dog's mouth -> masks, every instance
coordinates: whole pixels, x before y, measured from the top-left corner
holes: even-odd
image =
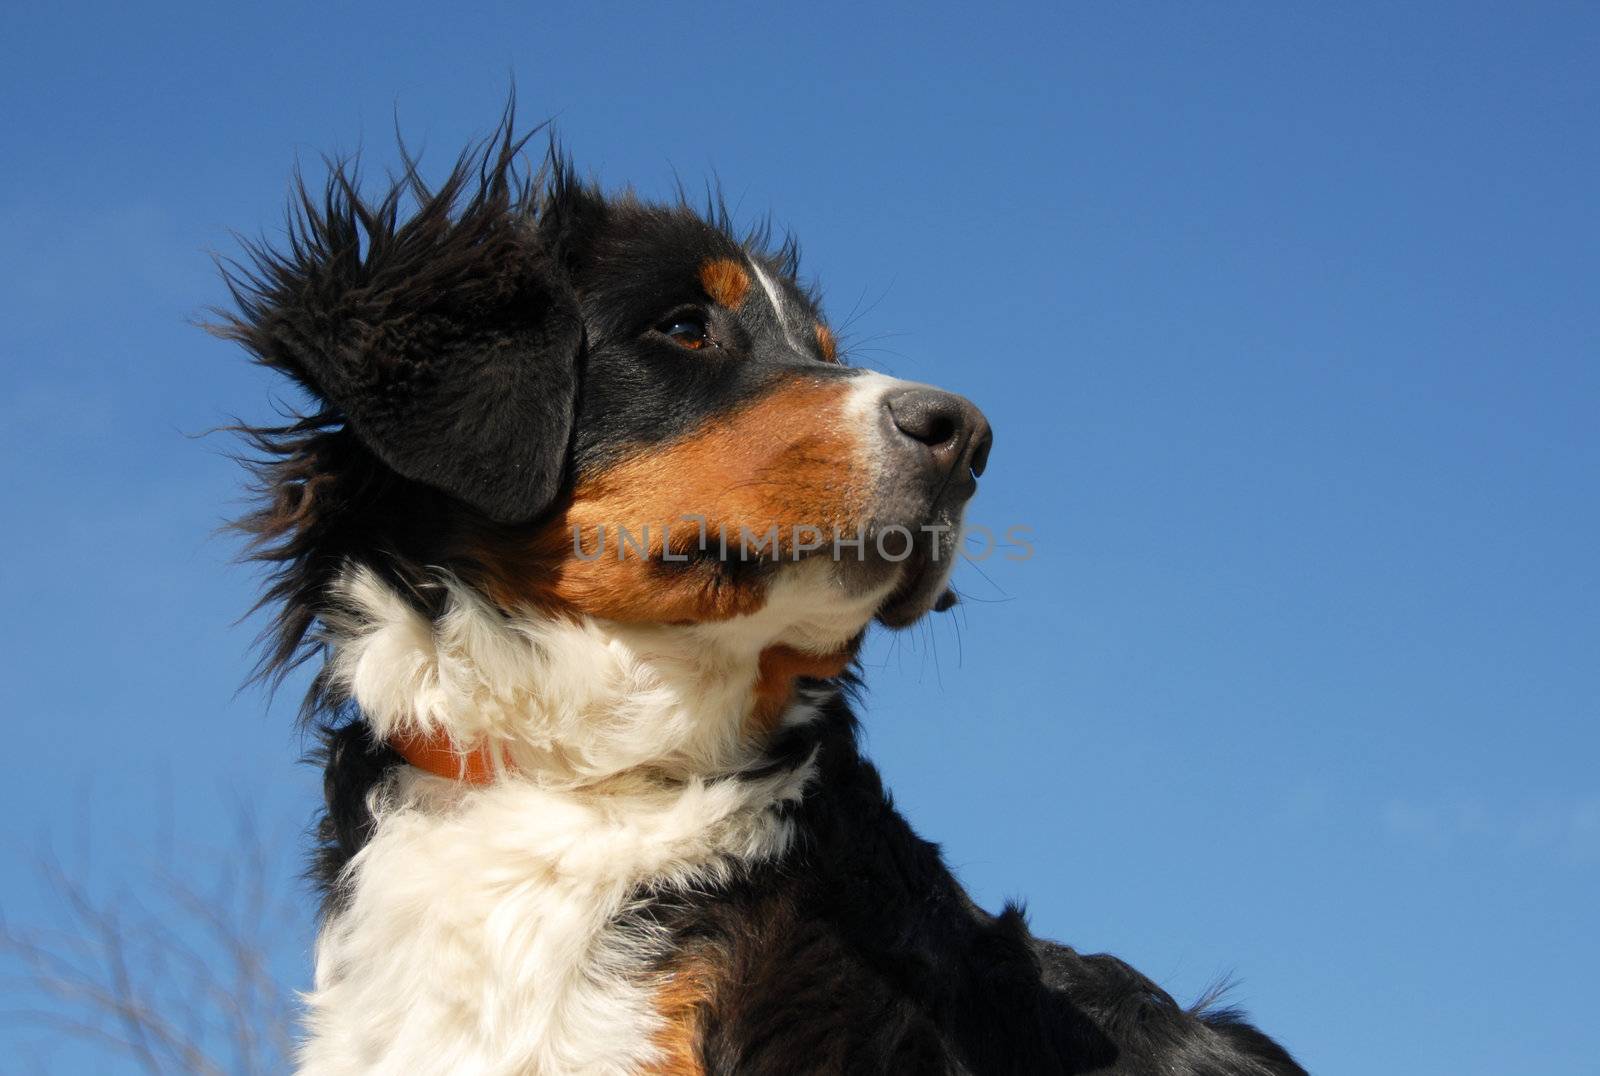
[[[878,622],[893,630],[908,627],[929,613],[946,611],[957,603],[957,595],[948,585],[956,544],[954,540],[940,536],[918,545],[903,563],[901,581],[878,608],[876,615]]]
[[[941,604],[950,592],[943,584],[942,573],[935,573],[922,566],[913,566],[906,579],[882,604],[876,614],[877,621],[887,627],[897,629],[908,627]]]

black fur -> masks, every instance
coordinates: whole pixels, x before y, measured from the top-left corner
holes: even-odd
[[[640,445],[668,439],[800,369],[810,378],[846,375],[786,339],[775,323],[713,311],[719,353],[690,365],[651,329],[694,295],[696,266],[764,244],[735,236],[724,214],[601,196],[558,161],[541,177],[519,172],[509,119],[494,138],[462,158],[437,191],[424,186],[412,164],[374,201],[359,195],[354,169],[337,166],[319,202],[301,188],[285,254],[252,245],[252,266],[229,275],[239,309],[217,329],[305,387],[318,407],[280,426],[243,428],[255,451],[261,507],[239,524],[273,572],[263,604],[277,607],[260,670],[272,678],[321,651],[317,629],[342,615],[333,581],[352,562],[374,570],[425,613],[436,612],[440,569],[471,578],[471,534],[526,529],[579,476]],[[1091,1073],[1263,1076],[1303,1073],[1285,1051],[1229,1010],[1187,1010],[1127,964],[1032,937],[1019,909],[984,913],[893,807],[874,768],[860,756],[845,682],[819,720],[772,746],[767,771],[817,757],[820,773],[793,814],[799,838],[790,854],[711,891],[638,894],[634,914],[672,937],[670,962],[701,955],[719,971],[703,1009],[700,1060],[708,1073]],[[401,760],[390,747],[373,741],[355,708],[319,677],[307,709],[322,731],[326,800],[314,873],[333,908],[341,872],[372,833],[367,796]],[[756,253],[796,306],[815,315],[815,297],[796,282],[793,244],[773,254]]]
[[[366,445],[395,473],[458,497],[498,522],[517,522],[537,516],[560,486],[573,417],[582,329],[576,297],[535,214],[543,183],[515,181],[514,165],[522,145],[507,125],[498,139],[462,157],[437,192],[426,187],[409,160],[405,175],[374,203],[361,198],[353,172],[336,168],[319,205],[300,185],[298,213],[291,217],[287,256],[253,245],[251,269],[228,277],[240,312],[224,321],[221,331],[337,409]],[[398,215],[405,195],[415,197],[417,210],[402,223]],[[465,194],[476,171],[477,188]]]
[[[799,847],[783,861],[760,869],[725,892],[664,912],[682,946],[712,945],[733,965],[728,987],[711,1001],[704,1047],[708,1073],[783,1073],[796,1071],[795,1058],[807,1058],[806,1072],[1171,1074],[1175,1076],[1268,1076],[1303,1072],[1286,1053],[1231,1012],[1185,1011],[1149,980],[1112,956],[1084,956],[1068,947],[1032,937],[1017,907],[993,916],[977,908],[943,862],[937,847],[919,838],[892,804],[876,770],[858,751],[855,718],[843,693],[799,739],[818,748],[819,776],[796,815]]]
[[[729,969],[724,985],[709,1002],[703,1048],[707,1072],[741,1074],[815,1072],[1171,1074],[1175,1076],[1270,1076],[1303,1072],[1285,1052],[1230,1011],[1184,1010],[1151,981],[1114,957],[1090,956],[1031,935],[1019,908],[993,917],[976,906],[944,864],[937,847],[919,838],[895,809],[875,768],[858,753],[855,717],[842,693],[818,720],[786,747],[791,758],[816,748],[820,773],[794,818],[799,834],[797,849],[781,862],[762,867],[723,891],[689,900],[661,895],[645,913],[673,930],[677,951],[707,948]]]
[[[374,740],[366,723],[354,714],[341,723],[327,723],[319,729],[321,744],[311,759],[324,770],[324,809],[316,824],[314,852],[307,876],[323,897],[323,919],[341,907],[346,895],[342,882],[343,870],[372,835],[374,824],[367,795],[384,780],[387,773],[404,761],[390,746]]]

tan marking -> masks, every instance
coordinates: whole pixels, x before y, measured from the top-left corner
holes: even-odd
[[[818,323],[815,330],[818,345],[824,359],[829,362],[838,362],[838,350],[836,337],[829,327],[824,324]]]
[[[502,607],[533,606],[631,622],[682,623],[723,620],[757,611],[765,601],[765,586],[753,561],[772,552],[752,553],[750,568],[731,574],[713,561],[665,562],[663,536],[669,533],[674,555],[697,549],[701,540],[698,524],[685,516],[705,517],[708,548],[715,550],[719,534],[726,536],[734,560],[742,532],[760,538],[777,527],[780,552],[792,549],[795,526],[818,528],[825,537],[854,534],[869,497],[859,437],[846,429],[842,411],[850,389],[846,381],[821,379],[794,382],[678,441],[645,449],[584,480],[535,533],[496,532],[475,537],[468,553],[485,569],[484,587]],[[585,560],[574,551],[575,527],[587,554],[595,551],[601,527],[605,528],[604,554]],[[618,527],[624,527],[645,552],[630,547],[620,559]]]
[[[738,309],[750,287],[751,282],[748,272],[734,259],[720,258],[707,261],[700,267],[699,278],[708,296],[715,302],[729,309]]]
[[[792,701],[798,678],[829,679],[841,675],[850,664],[858,645],[858,639],[838,652],[821,655],[813,654],[784,645],[770,646],[760,654],[758,676],[753,691],[752,707],[746,721],[746,732],[752,735],[766,735],[776,730],[779,720]]]
[[[705,1014],[715,999],[719,961],[713,960],[713,951],[708,948],[682,954],[669,970],[663,983],[654,993],[653,1006],[662,1023],[653,1040],[660,1054],[659,1059],[645,1070],[651,1076],[703,1076],[704,1070],[701,1059],[701,1040]]]

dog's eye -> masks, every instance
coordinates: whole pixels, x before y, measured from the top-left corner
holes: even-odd
[[[695,315],[677,315],[668,319],[658,327],[661,332],[670,337],[681,346],[691,349],[703,349],[711,344],[705,319]]]

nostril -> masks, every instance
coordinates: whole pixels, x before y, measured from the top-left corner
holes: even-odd
[[[992,431],[985,425],[975,441],[970,463],[971,474],[975,478],[981,477],[987,466],[993,442]]]
[[[957,434],[957,424],[952,417],[945,415],[934,415],[929,422],[925,434],[912,434],[918,439],[931,446],[940,446],[953,440]]]

